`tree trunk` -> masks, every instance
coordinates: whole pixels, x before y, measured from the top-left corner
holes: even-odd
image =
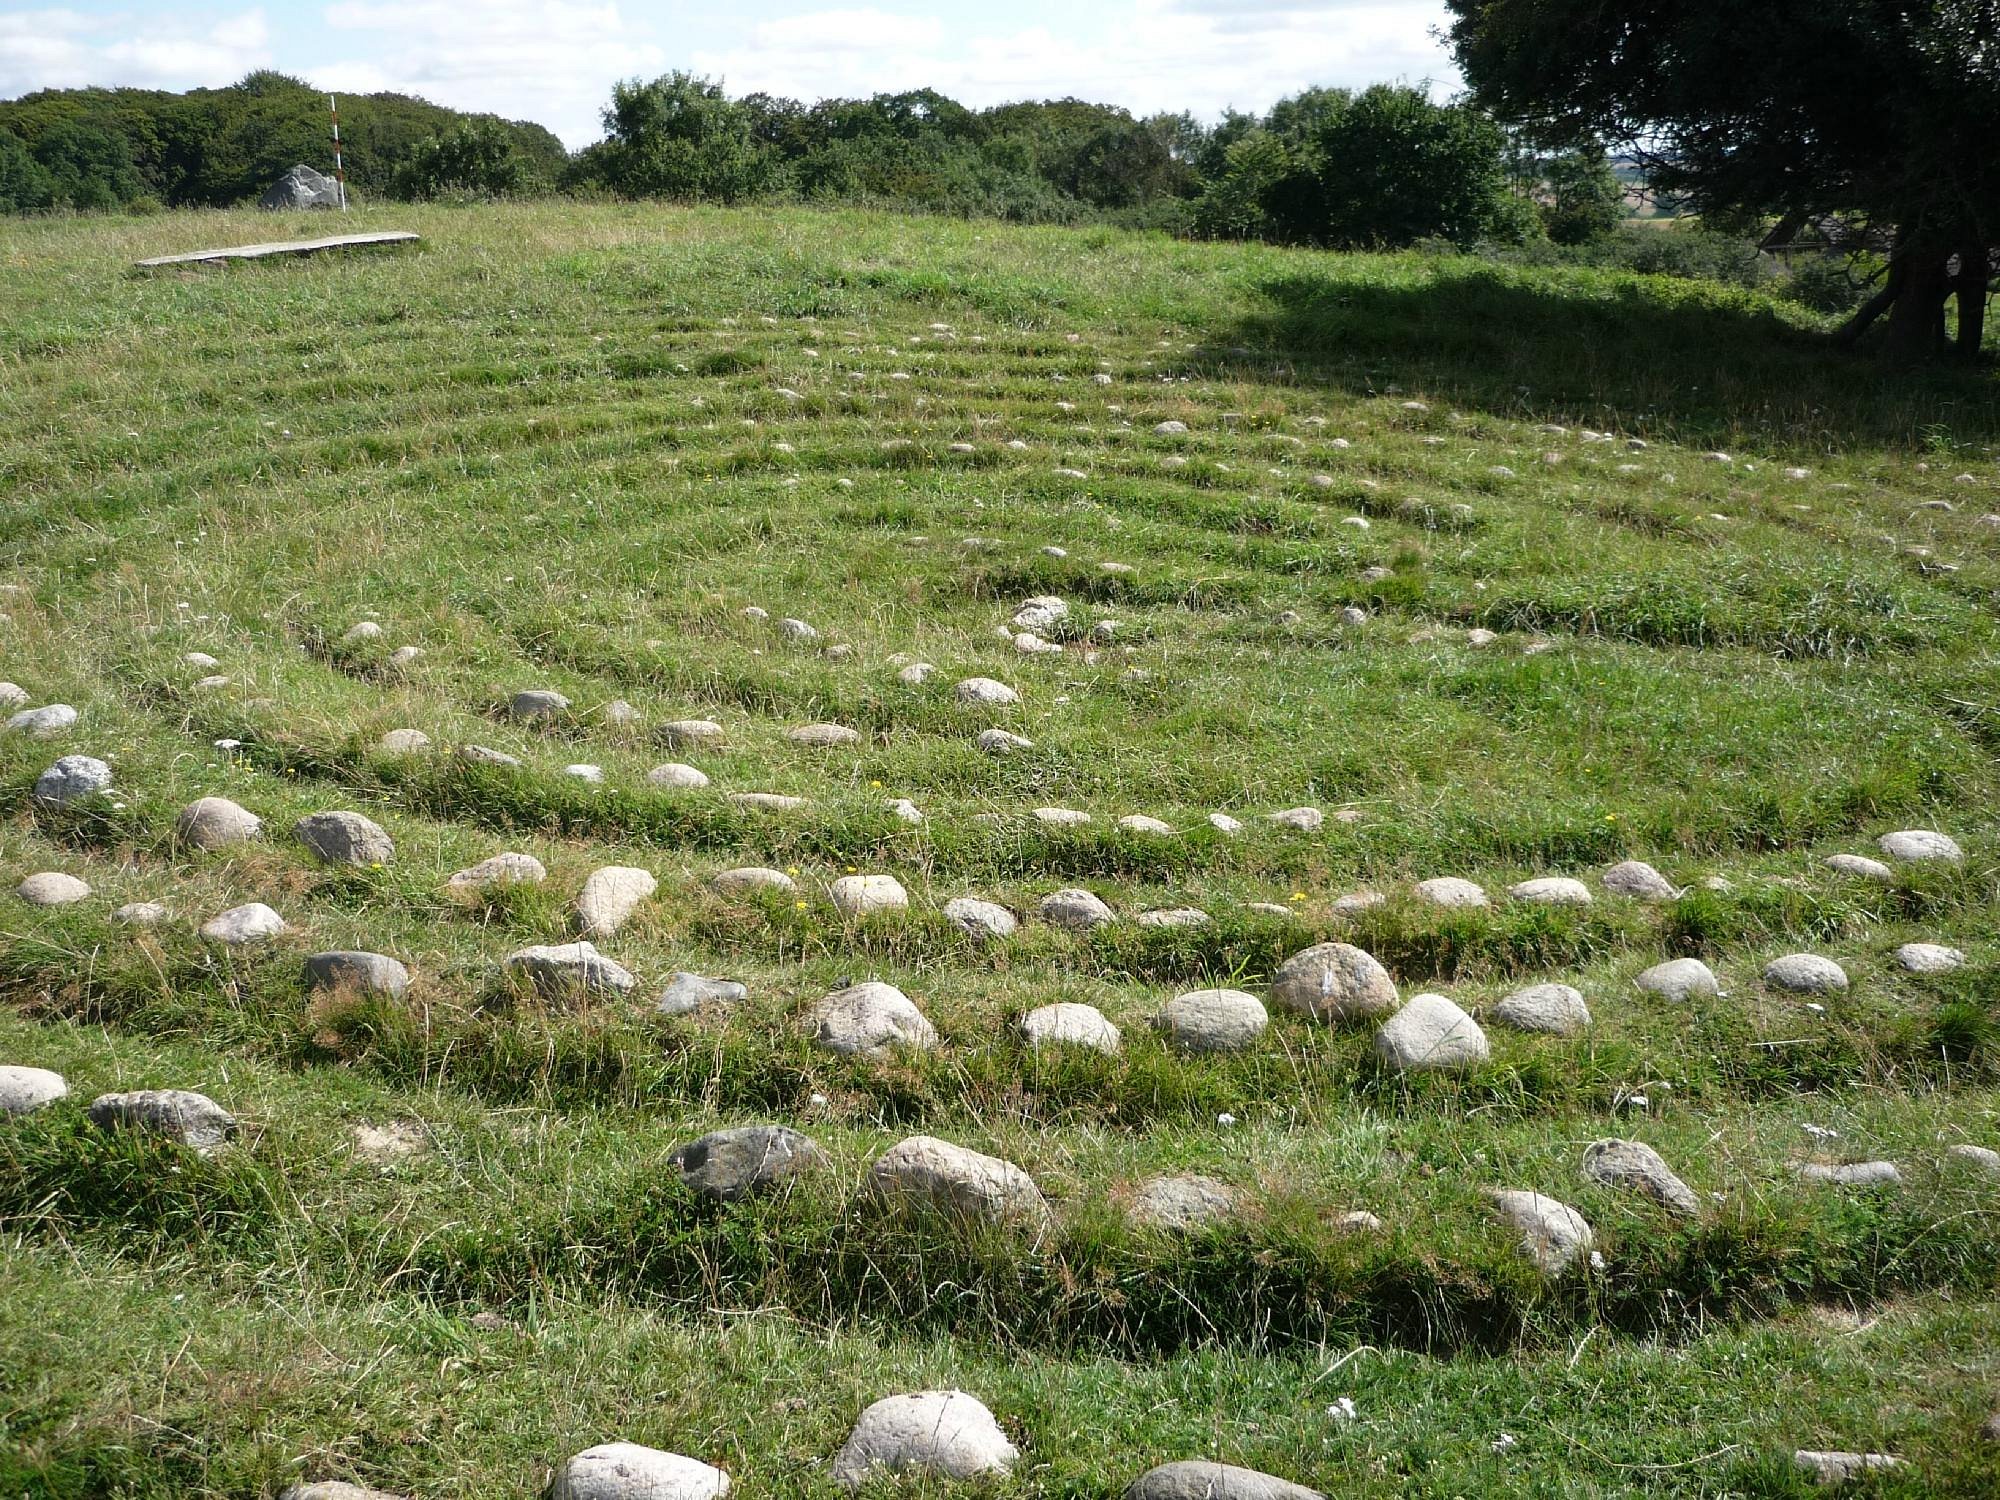
[[[1873,323],[1894,304],[1900,294],[1902,285],[1902,261],[1892,261],[1883,286],[1860,308],[1850,318],[1834,335],[1835,342],[1845,346],[1854,344]]]
[[[1903,280],[1890,314],[1885,353],[1893,363],[1916,364],[1935,357],[1940,350],[1943,303],[1952,290],[1946,253],[1912,247],[1904,253]]]
[[[1967,363],[1975,362],[1980,357],[1990,277],[1989,251],[1983,243],[1966,245],[1960,252],[1960,268],[1956,281],[1958,322],[1956,352],[1959,359]]]

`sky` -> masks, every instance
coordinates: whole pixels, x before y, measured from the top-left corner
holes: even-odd
[[[43,88],[106,84],[175,89],[228,84],[255,68],[274,68],[343,94],[393,89],[449,106],[544,123],[574,149],[600,137],[599,114],[614,80],[684,69],[721,79],[732,96],[759,90],[809,100],[931,87],[974,107],[1019,99],[1074,96],[1143,113],[1184,108],[1211,119],[1229,107],[1256,111],[1306,86],[1402,81],[1449,89],[1457,76],[1431,32],[1445,18],[1441,0],[1008,0],[815,4],[810,0],[674,3],[605,0],[265,0],[260,5],[204,0],[75,0],[54,6],[0,0],[0,99]]]

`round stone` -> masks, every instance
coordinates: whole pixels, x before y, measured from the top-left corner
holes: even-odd
[[[49,907],[78,903],[89,897],[92,888],[84,881],[65,872],[36,872],[24,878],[17,887],[17,895],[28,904],[40,907]]]
[[[1127,1209],[1131,1220],[1144,1227],[1174,1232],[1188,1232],[1225,1220],[1235,1213],[1238,1196],[1233,1188],[1214,1178],[1197,1174],[1155,1177],[1139,1185],[1133,1192]]]
[[[219,797],[203,797],[185,807],[176,820],[175,831],[178,841],[192,848],[213,850],[259,838],[262,827],[261,819],[230,799]]]
[[[1060,1002],[1035,1009],[1021,1018],[1020,1029],[1024,1040],[1032,1047],[1067,1045],[1088,1048],[1115,1056],[1122,1048],[1122,1033],[1095,1006],[1072,1002]]]
[[[564,766],[564,774],[579,780],[594,784],[602,784],[605,780],[605,774],[601,766],[591,763],[574,763]]]
[[[342,989],[399,998],[407,991],[411,977],[405,965],[390,956],[366,951],[336,950],[311,955],[305,961],[305,975],[309,987],[316,990]]]
[[[1270,813],[1266,820],[1277,826],[1308,833],[1316,831],[1324,824],[1324,814],[1318,807],[1301,806]]]
[[[1465,1071],[1485,1063],[1491,1054],[1487,1038],[1477,1022],[1447,997],[1430,993],[1415,995],[1378,1030],[1373,1044],[1377,1056],[1397,1071]]]
[[[369,640],[381,638],[384,633],[382,626],[377,622],[363,620],[352,625],[339,637],[343,644],[351,645]],[[216,665],[212,660],[203,665]]]
[[[295,836],[326,863],[354,866],[384,865],[393,862],[395,851],[391,836],[379,825],[357,811],[333,810],[310,814],[298,820],[294,827]]]
[[[1797,953],[1774,959],[1763,971],[1763,981],[1771,987],[1794,993],[1819,994],[1842,992],[1849,988],[1848,976],[1839,964],[1822,956],[1808,953]]]
[[[231,1114],[206,1095],[187,1090],[144,1090],[101,1095],[89,1106],[89,1119],[102,1130],[135,1129],[157,1134],[205,1154],[221,1148],[238,1135],[238,1123]]]
[[[682,1181],[700,1196],[730,1202],[783,1185],[802,1171],[827,1164],[826,1154],[808,1136],[782,1125],[764,1124],[721,1129],[675,1148],[667,1158],[681,1173]]]
[[[509,717],[518,721],[528,721],[555,717],[568,712],[572,702],[558,691],[544,689],[518,691],[509,702]]]
[[[112,784],[112,771],[104,761],[85,755],[62,756],[38,776],[31,794],[34,801],[46,806],[64,806],[108,791]]]
[[[716,721],[701,719],[684,719],[667,722],[659,726],[658,735],[665,744],[672,746],[715,744],[724,738],[724,728]]]
[[[1650,967],[1635,977],[1634,982],[1639,989],[1670,1001],[1683,1002],[1699,997],[1713,997],[1720,993],[1716,977],[1706,964],[1694,958],[1678,958]]]
[[[156,902],[142,901],[122,905],[112,913],[112,920],[121,925],[145,927],[156,926],[168,919],[171,914],[166,905]]]
[[[786,813],[802,810],[807,806],[807,799],[801,796],[761,792],[730,793],[728,799],[731,804],[746,811],[764,814]]]
[[[1955,841],[1943,833],[1923,830],[1905,830],[1882,835],[1877,845],[1890,859],[1905,863],[1935,861],[1958,863],[1963,859],[1962,851]]]
[[[547,879],[547,870],[539,860],[529,854],[507,851],[490,857],[472,866],[459,870],[448,878],[447,890],[456,895],[478,894],[491,887],[515,885],[538,885]]]
[[[1591,1017],[1582,993],[1568,984],[1544,983],[1517,990],[1500,1001],[1492,1013],[1495,1021],[1519,1031],[1560,1035],[1573,1035],[1591,1025]]]
[[[590,994],[621,995],[630,991],[636,983],[634,976],[621,965],[600,953],[588,940],[562,944],[534,945],[514,951],[505,961],[506,970],[525,978],[546,998],[567,999]]]
[[[1250,1047],[1268,1026],[1268,1014],[1262,1002],[1248,992],[1227,988],[1212,988],[1183,993],[1167,1004],[1153,1022],[1173,1046],[1187,1053],[1214,1053],[1239,1051]]]
[[[1015,631],[1037,633],[1052,630],[1061,625],[1069,617],[1069,605],[1058,596],[1035,596],[1022,603],[1011,616],[1010,623]]]
[[[727,895],[741,895],[767,891],[783,893],[793,892],[797,888],[794,879],[782,871],[766,867],[739,867],[720,872],[711,879],[711,887],[719,893]]]
[[[1189,430],[1186,423],[1176,420],[1166,420],[1156,424],[1153,429],[1154,434],[1164,436],[1185,434]]]
[[[1092,892],[1077,888],[1068,888],[1051,893],[1042,899],[1038,909],[1042,920],[1053,926],[1071,930],[1088,930],[1117,920],[1108,906]]]
[[[714,1500],[727,1493],[731,1482],[724,1472],[692,1458],[627,1442],[613,1442],[588,1449],[570,1458],[557,1475],[549,1492],[550,1500]]]
[[[44,1068],[22,1065],[0,1065],[0,1115],[13,1116],[26,1115],[68,1095],[67,1081],[58,1073]]]
[[[909,686],[922,686],[937,670],[932,664],[925,662],[913,662],[902,667],[898,673],[898,681]]]
[[[1291,956],[1277,969],[1271,983],[1272,1000],[1290,1010],[1328,1020],[1362,1019],[1387,1014],[1398,1006],[1397,988],[1385,968],[1366,951],[1343,942],[1317,944]]]
[[[1057,807],[1036,807],[1032,815],[1045,826],[1061,828],[1085,826],[1093,821],[1089,813],[1077,810]]]
[[[1902,945],[1895,950],[1894,959],[1901,967],[1912,973],[1927,974],[1947,972],[1963,966],[1967,956],[1959,949],[1939,944],[1924,942],[1913,942]]]
[[[854,875],[840,878],[833,882],[830,891],[831,901],[842,916],[849,919],[857,919],[882,912],[907,910],[910,898],[901,883],[890,875]]]
[[[1826,868],[1841,875],[1886,883],[1894,882],[1895,876],[1890,866],[1869,857],[1848,853],[1836,853],[1825,858],[1823,863]]]
[[[431,740],[427,734],[415,728],[399,728],[385,732],[377,742],[377,748],[381,753],[398,756],[418,754],[429,747]]]
[[[1220,812],[1212,812],[1207,817],[1208,824],[1217,831],[1227,836],[1235,836],[1243,832],[1243,823],[1231,815]]]
[[[709,786],[711,778],[692,765],[670,762],[653,767],[647,774],[647,780],[653,786],[668,789],[697,789]]]
[[[954,686],[954,699],[961,704],[981,706],[1010,706],[1020,703],[1019,694],[1015,689],[997,680],[985,677],[972,677],[961,681]]]
[[[75,725],[78,719],[77,709],[70,705],[57,703],[20,711],[9,717],[5,725],[6,732],[24,733],[30,737],[40,739],[56,737]]]
[[[1857,1187],[1895,1186],[1901,1183],[1900,1171],[1893,1163],[1883,1160],[1831,1164],[1812,1162],[1797,1164],[1795,1171],[1804,1180],[1836,1186]]]
[[[580,930],[588,937],[608,937],[615,934],[645,900],[652,896],[657,888],[657,879],[643,868],[611,866],[598,869],[587,877],[575,902]]]
[[[748,989],[740,983],[708,977],[688,971],[675,971],[656,1001],[656,1010],[663,1015],[688,1015],[709,1007],[725,1007],[747,999]]]
[[[1046,1201],[1028,1173],[1012,1163],[933,1137],[916,1135],[898,1143],[875,1162],[869,1173],[869,1187],[886,1197],[918,1200],[940,1210],[972,1220],[994,1222],[1014,1219],[1040,1221],[1050,1216]]]
[[[1153,929],[1171,929],[1195,927],[1206,925],[1212,920],[1208,912],[1195,908],[1169,908],[1148,910],[1138,913],[1134,919],[1139,927]]]
[[[1492,1190],[1488,1196],[1495,1215],[1519,1233],[1518,1249],[1544,1275],[1557,1276],[1579,1257],[1587,1256],[1594,1246],[1594,1237],[1586,1219],[1572,1207],[1537,1192],[1519,1190]]]
[[[891,798],[884,801],[883,808],[900,821],[914,826],[920,825],[925,821],[923,813],[911,800],[904,798]]]
[[[1034,741],[1004,729],[990,728],[980,733],[976,740],[977,748],[988,755],[1005,756],[1015,752],[1034,748]]]
[[[948,901],[942,909],[945,919],[970,936],[987,939],[1004,939],[1013,935],[1017,926],[1017,920],[1012,912],[999,904],[971,897],[959,897]]]
[[[1643,1142],[1604,1138],[1587,1146],[1583,1160],[1584,1177],[1602,1186],[1635,1192],[1676,1214],[1693,1218],[1701,1211],[1698,1197],[1667,1165],[1654,1149]]]
[[[820,632],[806,621],[793,617],[785,617],[780,620],[779,631],[786,639],[798,642],[807,642],[819,639]]]
[[[1438,877],[1419,882],[1414,889],[1419,899],[1441,908],[1458,909],[1484,907],[1489,902],[1483,889],[1473,881],[1455,877]]]
[[[1117,827],[1126,832],[1152,836],[1171,836],[1175,831],[1171,825],[1155,817],[1141,814],[1131,814],[1118,818]]]
[[[523,763],[518,757],[493,748],[477,744],[468,743],[460,747],[458,753],[460,758],[469,764],[520,769]]]
[[[1322,1493],[1263,1472],[1227,1464],[1205,1461],[1180,1461],[1160,1465],[1139,1476],[1126,1489],[1122,1500],[1326,1500]]]
[[[921,1011],[898,987],[879,981],[869,981],[835,991],[819,1002],[811,1017],[814,1044],[839,1054],[877,1056],[899,1045],[927,1051],[938,1043],[938,1033]]]
[[[836,748],[860,744],[862,737],[859,732],[849,727],[830,723],[816,723],[797,727],[786,731],[786,738],[793,744],[809,748]]]
[[[1568,906],[1586,906],[1592,904],[1592,896],[1588,888],[1580,881],[1564,877],[1544,877],[1521,882],[1509,888],[1509,895],[1514,900],[1532,904]]]
[[[927,1475],[942,1479],[963,1480],[1008,1473],[1019,1454],[984,1404],[960,1390],[923,1392],[888,1397],[867,1407],[832,1462],[832,1479],[844,1488],[856,1489],[880,1473]]]

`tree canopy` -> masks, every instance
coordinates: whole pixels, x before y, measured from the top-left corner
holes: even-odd
[[[1610,7],[1595,0],[1449,0],[1453,50],[1477,97],[1500,116],[1553,138],[1589,131],[1641,160],[1654,187],[1681,196],[1703,213],[1775,218],[1780,237],[1819,219],[1841,218],[1877,235],[1889,253],[1883,287],[1844,330],[1853,339],[1884,311],[1890,315],[1889,348],[1901,357],[1919,356],[1945,347],[1945,303],[1956,296],[1959,350],[1977,353],[2000,224],[2000,0],[1774,0],[1753,10],[1719,0],[1639,0]]]

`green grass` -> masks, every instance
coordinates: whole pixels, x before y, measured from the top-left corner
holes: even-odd
[[[1805,1494],[1791,1448],[1885,1449],[1908,1460],[1878,1493],[1991,1494],[2000,1452],[1973,1434],[2000,1399],[2000,1187],[1944,1150],[2000,1142],[2000,524],[2000,389],[1983,373],[1898,378],[1824,349],[1801,314],[1733,290],[1633,277],[847,214],[537,205],[356,214],[426,234],[418,251],[141,276],[131,258],[275,233],[248,214],[22,223],[0,259],[0,676],[84,716],[60,742],[0,736],[0,886],[43,868],[83,875],[90,900],[43,912],[0,892],[0,1059],[65,1071],[73,1099],[0,1132],[0,1495],[265,1496],[302,1474],[353,1477],[419,1496],[529,1494],[566,1453],[620,1436],[723,1462],[752,1493],[831,1495],[824,1463],[867,1399],[931,1383],[980,1393],[1024,1447],[1006,1494],[1107,1497],[1155,1461],[1217,1455],[1345,1494]],[[1331,937],[1367,947],[1409,993],[1439,988],[1478,1014],[1525,982],[1576,983],[1595,1024],[1569,1040],[1491,1030],[1492,1060],[1464,1078],[1398,1078],[1374,1061],[1369,1031],[1281,1015],[1246,1055],[1181,1057],[1148,1024],[1179,990],[1264,985],[1289,953]],[[861,1184],[872,1159],[919,1130],[1020,1162],[1056,1209],[1040,1236],[876,1212]],[[605,948],[642,979],[630,1002],[544,1004],[502,982],[500,957],[572,933],[569,900],[592,868],[644,865],[660,891]],[[783,1198],[714,1209],[679,1186],[667,1152],[706,1128],[761,1118],[809,1129],[833,1165]],[[815,1050],[804,1017],[830,987],[866,975],[897,982],[939,1026],[940,1049],[867,1063]],[[198,1087],[245,1121],[244,1142],[212,1160],[92,1130],[78,1108],[101,1091]],[[982,948],[940,916],[954,895],[1033,903],[1068,884],[1094,888],[1120,913],[1198,905],[1205,927],[1022,931]],[[1604,1265],[1543,1281],[1485,1212],[1493,1186],[1536,1187],[1586,1213]],[[1582,1148],[1607,1134],[1650,1141],[1705,1201],[1688,1223],[1583,1181]],[[1131,1187],[1162,1171],[1205,1171],[1241,1190],[1239,1219],[1180,1240],[1129,1223]],[[1689,891],[1665,906],[1522,907],[1508,884],[1648,858]],[[288,836],[296,817],[332,806],[368,811],[398,842],[386,869],[328,872]],[[398,954],[417,977],[400,1003],[309,994],[301,955],[350,945]],[[1007,1023],[1055,999],[1094,1003],[1126,1032],[1120,1057],[1035,1055]],[[1967,862],[1855,882],[1820,863],[1905,826],[1952,832]],[[267,820],[264,841],[199,856],[175,845],[173,817],[198,795],[229,795]],[[752,998],[728,1018],[662,1019],[648,1000],[676,967],[743,979]],[[449,873],[508,847],[544,860],[549,884],[469,906],[444,895]],[[58,812],[31,804],[34,776],[69,751],[109,760],[116,796]],[[1802,949],[1838,957],[1854,984],[1816,1009],[1759,983],[1769,958]],[[848,870],[894,872],[913,896],[907,916],[844,924],[825,893]],[[994,629],[1033,593],[1071,601],[1060,656],[1022,657]],[[1709,961],[1726,993],[1690,1008],[1644,997],[1631,976],[1676,954]],[[280,909],[293,935],[225,954],[192,924],[253,898]],[[1808,1155],[1897,1160],[1900,1190],[1849,1194],[1796,1179]],[[795,870],[797,897],[724,900],[708,879],[743,863]],[[355,1155],[355,1125],[412,1122],[429,1151],[385,1167]],[[1492,907],[1439,913],[1408,889],[1444,873],[1479,879]],[[1908,975],[1889,956],[1912,939],[1964,949],[1956,974]],[[510,695],[556,687],[574,710],[537,728],[506,720]],[[950,685],[974,673],[1014,684],[1018,708],[960,707]],[[826,719],[863,732],[855,749],[801,751],[782,731]],[[725,725],[721,747],[670,749],[655,726],[693,716]],[[1301,835],[1261,817],[1303,803],[1360,814]],[[692,760],[711,788],[659,791],[646,769]],[[139,898],[176,912],[151,933],[108,921]],[[971,744],[995,723],[1036,742],[1001,760]],[[737,808],[739,790],[806,796],[782,816]],[[382,755],[383,731],[427,732],[428,754]],[[519,770],[464,763],[467,743],[518,755]],[[1082,829],[1035,821],[1048,804],[1092,812]],[[1365,887],[1390,899],[1350,917],[1333,900]],[[1381,1236],[1342,1233],[1350,1208],[1382,1216]],[[1119,830],[1129,812],[1173,824],[1167,838]]]

